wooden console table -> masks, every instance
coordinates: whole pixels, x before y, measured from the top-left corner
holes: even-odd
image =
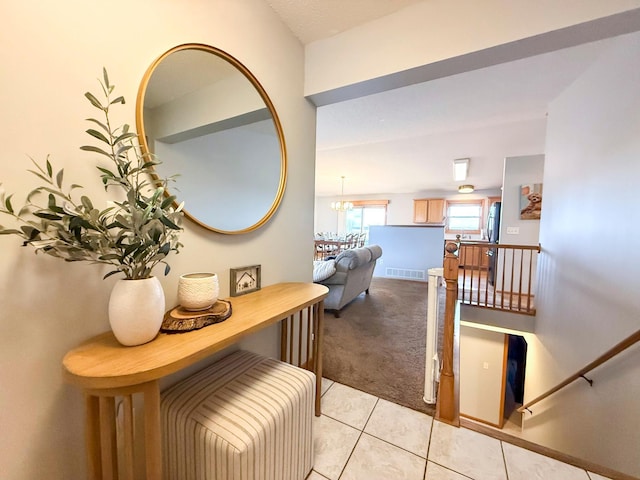
[[[144,403],[144,432],[146,475],[147,480],[158,480],[162,478],[162,454],[159,380],[207,357],[266,327],[282,321],[281,332],[281,360],[307,368],[316,374],[316,416],[320,416],[320,401],[322,372],[323,302],[328,293],[326,286],[310,283],[282,283],[266,287],[256,292],[230,299],[233,311],[232,316],[224,322],[191,332],[176,334],[160,334],[151,342],[137,347],[125,347],[119,344],[110,331],[88,340],[66,354],[63,360],[67,381],[84,389],[86,401],[86,438],[89,478],[97,480],[134,479],[133,394],[142,393]],[[123,463],[119,469],[116,427],[116,397],[122,397],[123,416],[122,425],[122,447]]]

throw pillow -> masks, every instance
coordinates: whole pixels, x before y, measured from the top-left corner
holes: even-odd
[[[328,260],[326,261],[318,260],[314,261],[313,272],[313,282],[319,282],[328,278],[332,276],[336,271],[336,267],[335,260]]]

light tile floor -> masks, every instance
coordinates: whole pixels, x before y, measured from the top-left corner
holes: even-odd
[[[323,378],[322,417],[315,418],[314,431],[315,465],[307,480],[539,480],[607,480],[606,478],[464,428],[455,428],[437,421],[425,414],[406,408],[338,383]]]

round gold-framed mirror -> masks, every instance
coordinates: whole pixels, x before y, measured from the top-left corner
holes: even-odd
[[[184,212],[186,217],[205,228],[222,234],[238,234],[250,232],[264,225],[273,215],[279,206],[285,191],[287,171],[286,147],[282,128],[274,106],[261,84],[243,64],[226,52],[205,44],[190,43],[177,46],[160,55],[148,68],[139,87],[136,106],[136,126],[143,152],[152,154],[162,163],[156,167],[156,174],[162,178],[177,174],[175,182],[170,185],[171,194],[177,196],[177,203],[185,202]]]

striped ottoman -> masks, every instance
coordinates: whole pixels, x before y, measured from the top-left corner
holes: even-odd
[[[237,351],[162,392],[161,411],[162,418],[164,475],[166,480],[304,480],[311,470],[313,465],[313,434],[315,377],[313,373],[283,362],[245,351]]]

